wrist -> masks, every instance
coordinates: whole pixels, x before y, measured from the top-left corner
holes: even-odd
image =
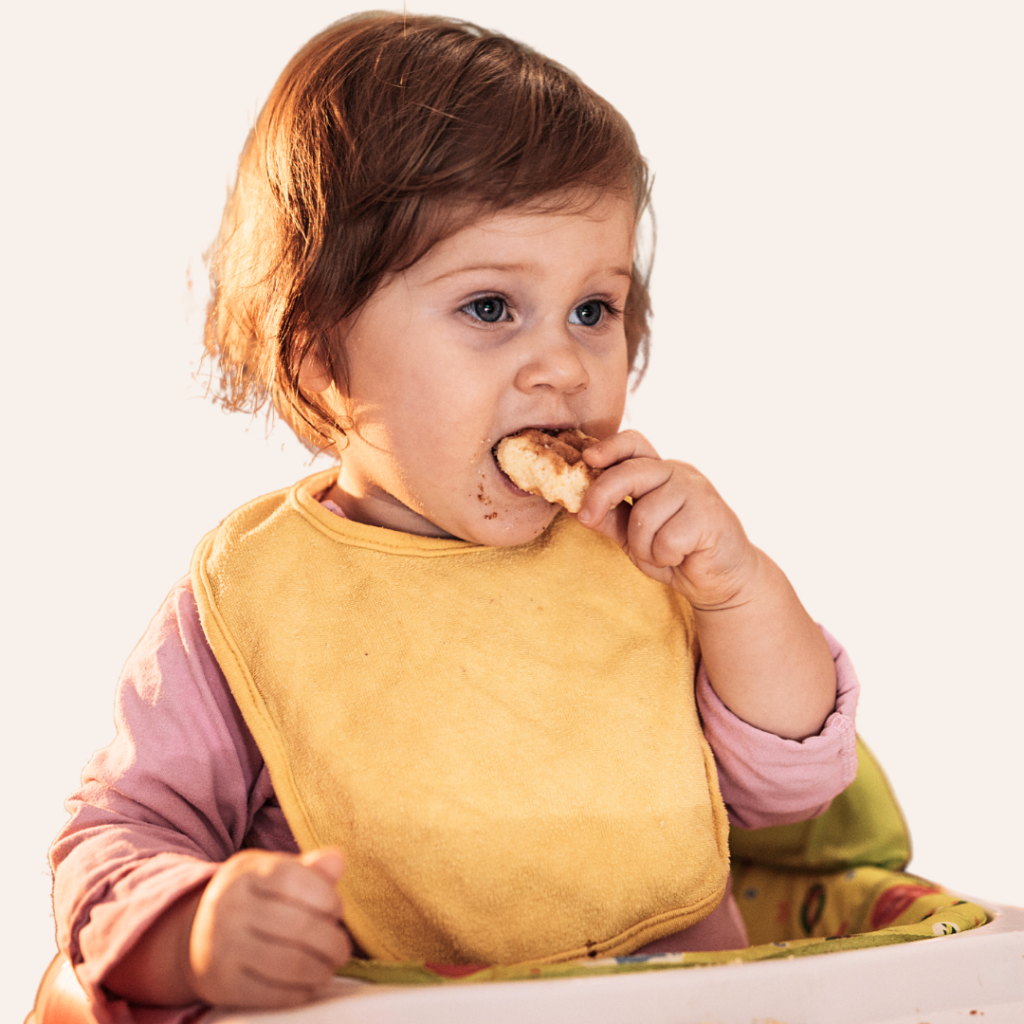
[[[203,1000],[197,991],[190,958],[190,944],[192,923],[203,892],[201,888],[186,894],[166,909],[139,938],[131,949],[108,971],[103,980],[105,986],[120,997],[137,1004],[156,1006],[180,1006]]]
[[[725,613],[740,610],[763,599],[772,590],[771,570],[781,573],[770,559],[754,545],[748,543],[746,549],[727,571],[714,578],[698,592],[688,593],[684,590],[680,591],[688,600],[699,620],[703,617],[718,617]]]
[[[193,968],[192,948],[193,940],[193,927],[199,906],[205,891],[204,887],[182,900],[176,909],[177,917],[173,931],[175,938],[174,961],[175,966],[174,974],[180,986],[181,1001],[187,1003],[205,1001],[199,990],[198,979]]]
[[[734,593],[731,601],[713,607],[695,608],[695,622],[703,660],[712,686],[725,705],[740,718],[759,729],[789,739],[801,740],[817,733],[834,706],[836,697],[835,667],[826,641],[800,602],[784,573],[769,557],[758,550],[758,569]]]

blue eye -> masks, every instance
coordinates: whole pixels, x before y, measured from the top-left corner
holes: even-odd
[[[491,323],[500,321],[506,318],[507,310],[505,300],[495,296],[489,296],[471,301],[462,309],[472,316],[484,322]]]
[[[570,323],[586,326],[595,326],[601,321],[604,310],[601,302],[591,301],[577,306],[570,315],[569,319]]]

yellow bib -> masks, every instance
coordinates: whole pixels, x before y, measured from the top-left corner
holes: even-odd
[[[348,927],[372,957],[459,963],[555,962],[584,956],[625,954],[703,919],[723,898],[728,872],[728,828],[711,753],[700,729],[693,689],[696,641],[691,609],[669,589],[643,576],[611,542],[563,515],[536,541],[516,548],[489,548],[460,541],[418,537],[345,520],[320,507],[316,497],[334,482],[334,469],[238,509],[200,543],[193,560],[192,579],[204,631],[266,762],[287,820],[302,850],[337,844],[347,852],[347,870],[341,885]]]

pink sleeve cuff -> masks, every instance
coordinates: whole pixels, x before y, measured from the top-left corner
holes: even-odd
[[[90,999],[91,1010],[101,1024],[175,1024],[184,1024],[196,1020],[202,1009],[197,1003],[190,1006],[142,1010],[110,994],[103,986],[106,974],[132,947],[149,927],[176,901],[207,882],[220,865],[169,852],[149,858],[114,885],[108,899],[93,906],[88,923],[80,932],[71,956],[78,978]]]
[[[785,739],[752,726],[730,711],[715,692],[702,662],[696,681],[697,701],[706,736],[716,758],[721,793],[733,825],[747,830],[807,820],[823,813],[833,799],[853,781],[857,770],[855,715],[859,686],[851,661],[842,646],[821,626],[836,666],[837,690],[836,706],[817,735],[800,740]]]

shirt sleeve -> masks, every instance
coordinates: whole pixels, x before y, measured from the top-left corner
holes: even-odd
[[[58,945],[71,961],[100,1021],[119,1024],[142,1020],[168,1024],[193,1018],[196,1009],[134,1011],[124,1002],[110,998],[101,985],[105,976],[146,930],[174,902],[209,879],[219,864],[246,845],[295,852],[296,846],[277,803],[263,761],[204,637],[188,580],[175,586],[124,667],[115,698],[115,741],[94,755],[83,773],[81,786],[66,802],[70,817],[51,848]]]
[[[748,724],[728,709],[715,692],[703,663],[699,667],[696,685],[697,702],[706,737],[712,749],[718,769],[720,790],[732,824],[746,830],[807,820],[825,812],[832,800],[855,779],[857,764],[854,716],[860,688],[849,657],[837,640],[822,627],[836,666],[837,694],[835,707],[818,734],[802,740],[786,739]]]

